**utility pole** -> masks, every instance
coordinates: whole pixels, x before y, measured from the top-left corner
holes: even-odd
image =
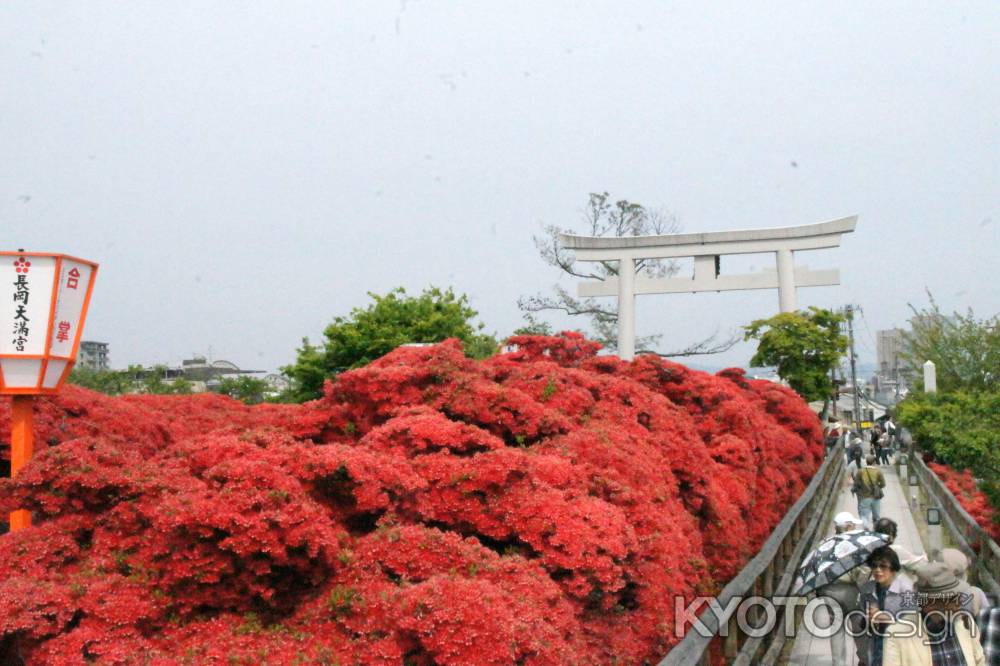
[[[893,406],[894,408],[900,401],[900,375],[898,365],[898,357],[894,361],[893,377],[895,384],[895,394]]]
[[[854,410],[853,414],[854,430],[860,433],[861,428],[859,390],[856,371],[856,359],[853,329],[853,322],[854,310],[860,307],[848,304],[845,308],[845,312],[848,330],[850,367],[853,390],[853,404]]]
[[[832,395],[831,394],[832,406],[832,414],[834,418],[838,418],[838,409],[839,387],[837,383],[836,370],[836,366],[830,370],[831,377]]]

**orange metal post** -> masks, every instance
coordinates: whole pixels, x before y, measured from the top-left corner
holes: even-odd
[[[11,467],[11,477],[17,476],[18,471],[32,458],[33,448],[33,395],[13,395],[12,400]],[[29,527],[31,523],[30,511],[24,510],[18,510],[10,514],[10,528],[12,532]]]

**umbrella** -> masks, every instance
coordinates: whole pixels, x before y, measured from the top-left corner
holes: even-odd
[[[792,594],[802,595],[831,583],[847,572],[863,564],[874,550],[889,543],[885,535],[869,531],[855,530],[834,535],[826,539],[804,559],[799,568]]]

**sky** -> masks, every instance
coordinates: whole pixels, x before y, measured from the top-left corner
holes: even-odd
[[[841,270],[841,286],[798,289],[799,307],[859,305],[858,354],[873,362],[875,331],[904,324],[913,306],[926,306],[928,290],[945,310],[972,308],[980,316],[1000,312],[1000,39],[1000,5],[995,2],[634,2],[365,0],[316,2],[48,2],[35,0],[0,4],[0,228],[4,249],[65,252],[100,263],[84,337],[110,343],[112,365],[174,363],[200,353],[250,369],[273,370],[292,361],[303,336],[318,340],[326,323],[398,285],[415,294],[432,284],[466,293],[488,331],[504,336],[523,323],[516,299],[560,285],[576,288],[539,258],[531,238],[549,224],[579,231],[589,192],[602,192],[674,214],[685,232],[800,225],[858,214],[858,227],[837,249],[797,254],[797,264]],[[639,297],[637,333],[662,335],[665,352],[778,312],[775,290]],[[746,365],[754,347],[741,343],[725,354],[692,360],[712,366]],[[741,270],[772,268],[773,257],[758,254],[731,262]],[[551,317],[556,328],[580,327],[581,322]]]

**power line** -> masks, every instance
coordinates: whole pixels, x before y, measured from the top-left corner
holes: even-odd
[[[877,341],[870,328],[865,315],[864,311],[859,307],[862,317],[862,321],[865,327],[867,334],[871,341],[873,345],[877,348]],[[869,349],[870,353],[877,354],[875,350]]]

